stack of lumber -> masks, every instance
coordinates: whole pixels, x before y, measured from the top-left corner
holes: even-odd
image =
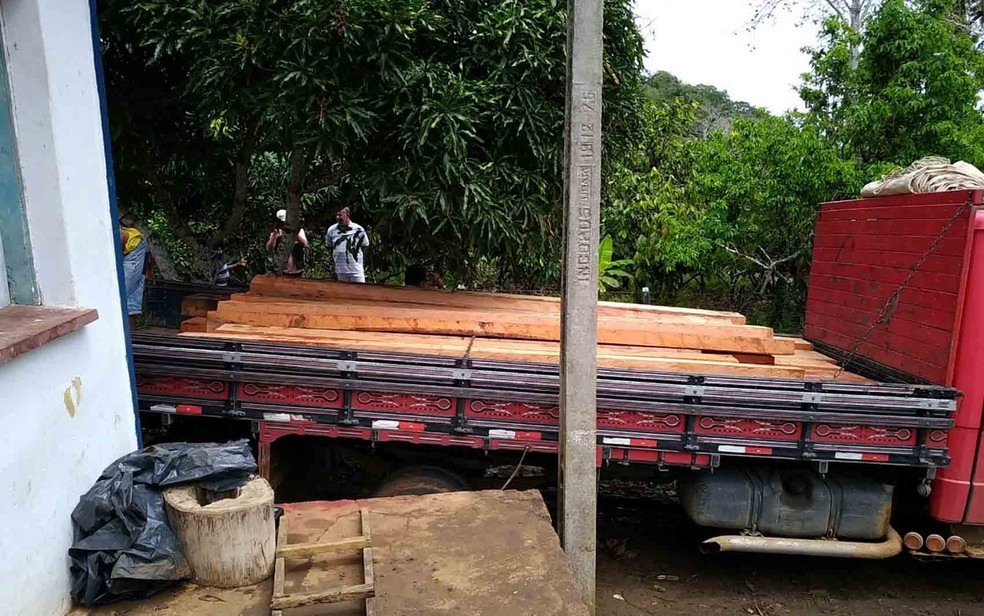
[[[560,303],[557,298],[469,292],[455,292],[261,276],[254,279],[249,292],[236,295],[182,324],[184,335],[241,340],[297,344],[368,351],[380,351],[544,363],[559,362]],[[625,369],[788,378],[859,380],[858,376],[840,372],[833,360],[813,351],[805,340],[774,335],[770,328],[746,325],[744,317],[737,313],[672,307],[600,302],[598,312],[598,360],[601,367]]]

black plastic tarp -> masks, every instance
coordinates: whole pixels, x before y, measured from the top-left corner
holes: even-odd
[[[101,604],[120,600],[149,596],[176,581],[190,577],[190,569],[168,524],[162,491],[167,486],[195,482],[208,490],[223,491],[242,487],[258,469],[247,440],[224,444],[199,444],[179,443],[153,446],[121,457],[106,468],[92,488],[82,497],[72,514],[74,541],[70,551],[73,600],[81,604]]]

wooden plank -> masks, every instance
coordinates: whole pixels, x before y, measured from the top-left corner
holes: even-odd
[[[363,563],[364,583],[372,588],[375,593],[375,585],[373,565],[373,551],[371,547],[368,547],[363,550]],[[370,597],[365,600],[365,610],[366,616],[375,616],[375,597]],[[362,508],[363,529],[363,533],[369,533],[368,518],[368,511]]]
[[[476,357],[475,353],[481,350],[506,352],[513,351],[531,354],[542,353],[548,356],[559,354],[558,342],[544,341],[474,338],[469,337],[381,332],[360,332],[354,335],[351,331],[336,330],[254,326],[229,323],[220,326],[214,333],[242,335],[242,339],[301,342],[308,340],[330,348],[349,348],[355,350],[377,350],[391,352],[417,352],[426,354],[428,350],[443,350],[442,355],[463,356],[470,345],[472,350],[471,356]],[[626,345],[599,345],[599,350],[604,353],[628,357],[709,360],[707,353],[698,350]],[[739,363],[732,355],[719,353],[714,355],[713,361],[727,363]]]
[[[326,305],[278,303],[261,304],[229,301],[220,304],[216,314],[225,321],[252,325],[414,333],[442,334],[557,341],[560,335],[559,318],[548,315],[505,313],[488,313],[477,321],[475,313],[451,309],[420,310],[412,308],[390,307],[376,310],[336,305]],[[764,354],[774,353],[791,354],[795,349],[792,343],[773,340],[771,328],[730,325],[698,325],[679,323],[649,323],[635,319],[601,318],[599,322],[598,338],[601,343],[683,348]]]
[[[284,595],[285,579],[285,558],[279,556],[275,561],[273,592],[273,598],[277,598]],[[287,526],[287,515],[283,514],[280,519],[277,535],[277,549],[287,546],[288,535]]]
[[[203,316],[198,317],[194,317],[186,319],[179,324],[179,333],[189,333],[194,332],[203,333],[207,332],[207,318]]]
[[[373,556],[373,552],[371,547],[364,548],[362,553],[363,557],[364,581],[365,584],[374,588]]]
[[[370,524],[369,513],[368,509],[362,508],[360,510],[360,518],[362,534],[371,544],[371,529]]]
[[[422,311],[438,311],[451,310],[462,313],[471,313],[476,320],[485,317],[491,313],[504,314],[544,316],[559,318],[559,313],[547,304],[546,309],[532,309],[528,306],[447,306],[434,303],[396,302],[381,300],[370,300],[348,299],[341,300],[327,299],[300,299],[250,293],[232,294],[228,301],[243,303],[290,305],[314,309],[328,305],[349,307],[354,310],[374,311],[400,309],[412,309]],[[719,324],[736,325],[727,320],[711,319],[699,315],[677,314],[645,314],[637,312],[625,312],[621,310],[607,317],[621,319],[632,319],[647,323],[682,323],[698,325]]]
[[[735,353],[731,355],[736,358],[739,363],[747,364],[766,365],[770,366],[776,363],[774,355],[762,355],[742,353]]]
[[[827,357],[815,351],[804,351],[798,350],[793,356],[775,356],[776,365],[796,366],[805,367],[837,367],[837,362],[832,358]]]
[[[278,558],[302,558],[325,553],[345,553],[358,551],[370,545],[369,537],[362,536],[331,542],[318,542],[291,544],[278,547],[276,551]]]
[[[256,276],[251,284],[251,293],[277,297],[317,300],[353,300],[424,304],[448,308],[471,308],[483,310],[521,310],[559,315],[559,298],[458,291],[429,290],[412,287],[400,287],[343,283],[331,281],[296,279],[268,276]],[[599,302],[599,316],[619,317],[624,318],[635,316],[648,318],[678,316],[698,317],[712,321],[734,324],[745,324],[745,317],[737,313],[685,308],[609,302]]]
[[[271,603],[272,609],[288,609],[320,604],[345,602],[349,601],[364,600],[374,596],[375,592],[372,585],[361,584],[315,592],[305,593],[294,593],[272,598]]]
[[[796,336],[780,334],[775,334],[775,338],[778,340],[792,340],[796,352],[803,351],[812,351],[813,347],[812,343],[800,337]]]
[[[11,305],[0,310],[0,365],[22,354],[41,346],[50,341],[69,334],[96,320],[99,316],[95,309],[75,309],[32,306]]]
[[[185,296],[182,300],[181,305],[181,316],[188,317],[205,317],[209,311],[215,310],[220,300],[226,298],[209,295],[202,295],[198,294]]]
[[[598,355],[599,366],[607,368],[639,370],[785,378],[803,378],[805,371],[798,366],[770,366],[741,364],[731,355],[697,355],[720,360],[677,358],[670,354],[664,357],[649,357],[639,354],[622,355],[617,352],[623,347],[612,345],[601,345]],[[456,357],[463,356],[465,346],[452,347],[437,345],[430,347],[399,342],[400,334],[391,334],[393,342],[381,344],[364,342],[356,335],[349,333],[342,339],[329,338],[323,339],[310,335],[292,336],[290,332],[319,332],[323,330],[295,330],[287,328],[264,328],[229,324],[222,326],[217,332],[206,334],[192,334],[200,337],[288,343],[352,350],[370,350],[416,352],[432,355]],[[554,342],[552,350],[540,348],[541,343],[533,342],[535,348],[525,349],[517,346],[510,348],[497,348],[501,340],[476,339],[469,355],[476,359],[482,359],[557,364],[559,355],[559,346]],[[514,343],[524,343],[528,341],[510,341]]]

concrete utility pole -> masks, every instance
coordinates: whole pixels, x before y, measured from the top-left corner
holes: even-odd
[[[567,93],[565,123],[565,145],[564,218],[561,325],[560,410],[559,522],[562,545],[572,566],[576,579],[594,614],[596,587],[596,518],[597,502],[596,479],[596,419],[598,256],[600,213],[602,81],[602,52],[603,0],[568,0],[567,71]]]

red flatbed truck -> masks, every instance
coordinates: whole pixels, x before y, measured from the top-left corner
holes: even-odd
[[[976,556],[975,544],[984,542],[984,503],[981,417],[984,398],[984,217],[981,192],[954,192],[823,204],[817,225],[804,335],[824,351],[878,382],[869,383],[776,379],[599,369],[597,463],[604,473],[634,468],[643,477],[669,476],[677,480],[681,503],[695,523],[741,532],[711,539],[703,548],[881,558],[901,552],[903,542],[890,524],[897,491],[915,486],[938,521],[954,525],[941,542],[914,533],[906,537],[906,548],[943,555]],[[370,352],[195,338],[157,333],[137,333],[132,336],[141,412],[166,416],[209,417],[252,422],[262,474],[269,475],[276,442],[288,436],[314,437],[327,444],[364,443],[383,453],[390,447],[411,447],[444,468],[435,476],[389,483],[410,490],[462,487],[453,479],[441,482],[459,459],[492,463],[508,452],[511,465],[522,455],[556,455],[558,424],[558,368],[552,365]]]

